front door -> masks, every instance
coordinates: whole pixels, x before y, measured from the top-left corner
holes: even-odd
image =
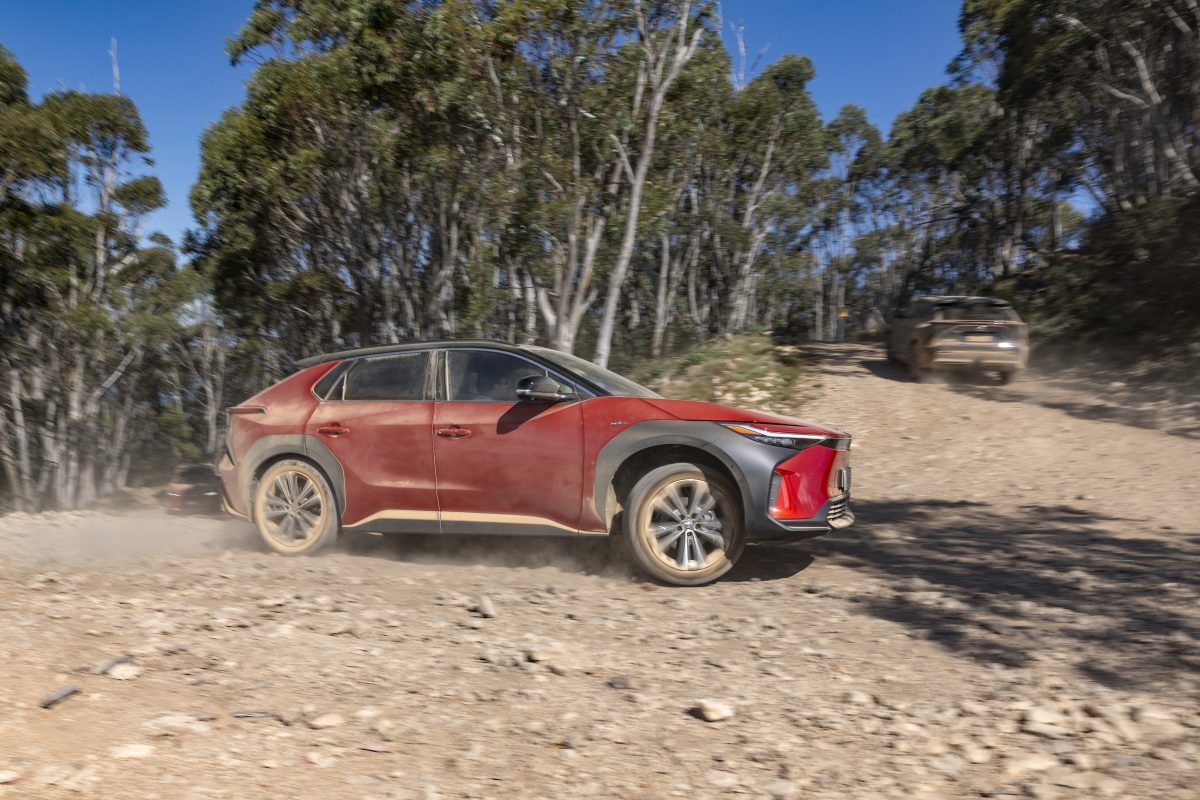
[[[446,350],[440,370],[444,389],[434,412],[434,453],[442,528],[445,533],[577,533],[582,505],[582,465],[583,420],[580,400],[556,403],[517,400],[516,387],[521,378],[548,374],[545,368],[514,353],[486,350]]]
[[[346,500],[342,515],[343,526],[381,532],[439,532],[433,453],[432,351],[417,351],[356,359],[323,402],[319,403],[306,425],[306,433],[332,452],[343,468]]]

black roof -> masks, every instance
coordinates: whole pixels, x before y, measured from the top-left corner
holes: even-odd
[[[458,340],[434,340],[418,341],[346,350],[309,357],[296,362],[296,367],[305,368],[327,362],[365,356],[395,353],[439,347],[457,346],[478,347],[508,351],[523,351],[522,346],[509,343],[483,339],[460,339]]]

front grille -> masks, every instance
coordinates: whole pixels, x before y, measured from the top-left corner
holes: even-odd
[[[827,519],[831,521],[846,516],[849,512],[849,496],[843,496],[833,500],[829,503],[828,510]]]

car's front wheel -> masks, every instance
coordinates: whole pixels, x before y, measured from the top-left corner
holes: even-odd
[[[725,476],[707,466],[677,463],[655,468],[642,477],[631,490],[624,515],[625,532],[636,562],[655,578],[666,583],[684,586],[702,585],[718,579],[732,568],[744,549],[744,528],[742,511],[737,490]]]
[[[271,465],[258,481],[254,495],[254,520],[265,544],[276,552],[288,555],[308,555],[336,540],[339,528],[336,502],[330,484],[320,471],[308,462],[289,458]]]

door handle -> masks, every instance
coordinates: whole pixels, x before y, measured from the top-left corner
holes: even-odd
[[[441,428],[436,431],[437,435],[442,437],[455,439],[465,437],[470,435],[470,430],[457,425],[453,425],[447,428]]]
[[[344,427],[337,423],[334,423],[329,425],[318,427],[318,433],[334,437],[336,437],[350,432],[348,428]]]

